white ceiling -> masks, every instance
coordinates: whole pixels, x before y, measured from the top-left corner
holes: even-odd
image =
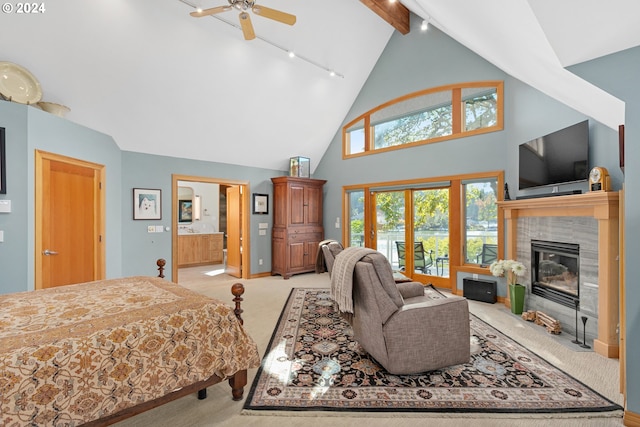
[[[191,18],[192,4],[207,8],[227,3],[223,0],[62,0],[45,3],[46,11],[38,15],[0,14],[0,61],[12,61],[29,69],[42,84],[43,100],[69,105],[68,119],[113,136],[123,150],[286,170],[289,156],[300,155],[310,157],[315,168],[378,59],[394,29],[357,0],[259,0],[263,5],[297,15],[297,23],[292,27],[252,14],[252,19],[258,39],[245,42],[239,29],[214,17]],[[431,18],[434,25],[506,72],[615,129],[624,121],[624,103],[564,70],[566,66],[639,45],[640,33],[637,29],[640,4],[637,0],[516,0],[488,0],[473,2],[466,0],[400,0],[417,15]],[[231,11],[217,16],[237,25],[237,12]],[[287,57],[285,50],[292,50],[305,59]],[[345,77],[330,77],[330,68]]]

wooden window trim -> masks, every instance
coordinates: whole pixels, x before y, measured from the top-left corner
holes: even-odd
[[[440,86],[426,89],[404,95],[381,104],[350,121],[342,128],[343,160],[368,155],[386,152],[455,139],[504,130],[504,81],[490,81],[466,82]],[[377,112],[395,104],[403,102],[412,98],[423,96],[434,93],[451,91],[452,107],[452,134],[388,147],[374,149],[371,125],[371,116]],[[462,99],[462,89],[473,87],[495,87],[497,95],[497,110],[496,125],[469,131],[464,131],[465,111]],[[364,121],[365,143],[364,151],[356,153],[350,153],[349,136],[347,130],[360,121]]]

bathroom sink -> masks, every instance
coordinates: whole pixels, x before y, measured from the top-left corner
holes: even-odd
[[[198,222],[188,226],[179,226],[178,231],[179,235],[204,234],[212,234],[217,233],[216,229],[213,224]]]

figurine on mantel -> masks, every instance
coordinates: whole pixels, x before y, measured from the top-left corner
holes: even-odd
[[[508,185],[506,182],[504,185],[504,200],[511,200],[509,192]]]

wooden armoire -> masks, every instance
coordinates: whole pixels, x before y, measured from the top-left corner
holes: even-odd
[[[314,271],[315,267],[318,245],[324,238],[322,211],[323,190],[324,180],[283,176],[272,178],[274,189],[274,218],[272,238],[272,275],[280,274],[285,280],[294,274]]]

